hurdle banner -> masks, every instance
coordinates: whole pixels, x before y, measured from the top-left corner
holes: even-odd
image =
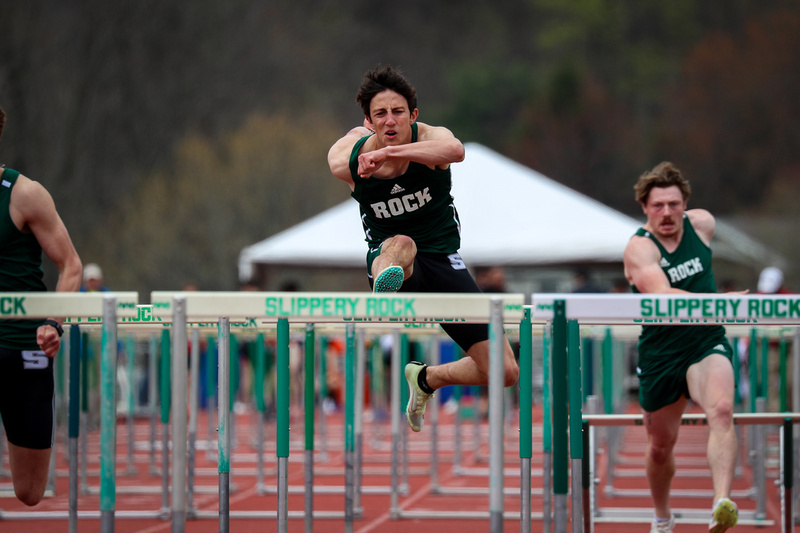
[[[532,301],[533,314],[536,319],[552,319],[554,315],[554,304],[556,300],[566,300],[566,315],[568,319],[578,319],[584,324],[598,323],[607,324],[621,322],[646,325],[657,324],[669,325],[694,324],[754,324],[764,325],[800,323],[800,297],[784,295],[682,294],[542,294],[533,294]]]
[[[144,326],[169,328],[172,323],[172,315],[162,315],[152,304],[137,304],[135,316],[120,316],[118,320],[119,325],[132,326]],[[265,325],[275,323],[275,319],[262,321],[251,317],[247,318],[236,318],[230,321],[231,328],[237,331],[246,331],[250,332],[257,331]],[[402,327],[411,330],[435,330],[439,328],[439,322],[430,322],[420,323],[407,321],[402,323]],[[67,324],[90,325],[98,325],[102,323],[102,317],[79,317],[75,318],[67,317],[63,323]],[[216,329],[219,324],[215,321],[188,319],[187,324],[193,328],[208,329]],[[358,320],[363,327],[398,327],[397,323],[393,321],[374,322],[370,321]],[[517,325],[513,323],[506,323],[506,332],[516,334]],[[293,327],[295,332],[302,332],[306,329],[304,323],[298,326],[299,322],[295,322]],[[442,322],[451,322],[455,320],[444,318]],[[347,323],[344,318],[341,323]]]
[[[79,323],[84,319],[98,319],[103,316],[103,303],[106,298],[112,297],[116,299],[116,317],[132,317],[137,316],[138,292],[102,292],[86,293],[64,292],[6,292],[0,294],[0,319],[14,319],[58,317],[63,316],[68,318],[67,323]]]
[[[119,316],[118,323],[127,326],[159,326],[167,328],[172,324],[171,315],[165,316],[159,315],[153,305],[147,304],[137,304],[135,313],[129,316]],[[255,330],[259,328],[260,324],[253,318],[246,318],[231,323],[231,326],[240,329],[248,329]],[[102,318],[98,317],[80,318],[82,317],[74,318],[67,317],[65,324],[74,324],[87,325],[98,324],[102,322]],[[187,323],[193,327],[207,329],[216,329],[218,325],[216,321],[200,321],[192,320]]]
[[[275,321],[282,317],[288,317],[294,322],[352,322],[381,323],[472,322],[487,323],[489,319],[489,307],[487,303],[487,294],[437,293],[404,293],[378,294],[359,292],[329,292],[307,293],[281,292],[181,292],[155,291],[151,294],[152,314],[166,318],[173,316],[174,297],[185,297],[188,315],[194,320],[216,321],[222,316],[245,319],[254,317],[260,320]],[[519,323],[523,315],[524,294],[495,294],[503,300],[503,321]]]

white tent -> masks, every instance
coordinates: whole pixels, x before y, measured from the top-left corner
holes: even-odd
[[[503,265],[508,266],[531,266],[552,264],[605,263],[621,262],[624,248],[628,240],[643,222],[622,214],[539,173],[515,162],[479,144],[467,143],[465,161],[452,166],[453,180],[452,192],[462,223],[461,255],[469,266]],[[257,264],[364,268],[366,249],[357,203],[350,199],[306,221],[242,250],[239,260],[239,276],[242,281],[251,279]],[[715,258],[762,263],[768,259],[763,247],[727,226],[720,232],[714,246]]]

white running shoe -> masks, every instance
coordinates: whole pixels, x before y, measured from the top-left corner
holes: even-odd
[[[417,432],[421,431],[423,425],[425,408],[427,403],[434,395],[425,393],[419,385],[418,380],[419,373],[427,366],[420,362],[412,361],[406,365],[404,372],[406,377],[409,389],[409,398],[407,408],[407,418],[409,425],[413,431]]]
[[[655,518],[652,523],[651,532],[649,533],[666,533],[673,532],[675,527],[675,517],[671,514],[669,520],[663,521],[657,521]]]

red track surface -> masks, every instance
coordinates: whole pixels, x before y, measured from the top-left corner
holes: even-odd
[[[476,487],[477,494],[432,494],[431,490],[429,426],[419,434],[408,433],[409,462],[408,492],[399,496],[399,507],[404,511],[469,512],[489,510],[487,475],[456,475],[453,471],[453,417],[440,410],[438,484],[448,493],[454,488]],[[468,520],[455,518],[397,519],[390,518],[390,427],[386,424],[367,423],[364,430],[363,514],[355,520],[353,530],[364,533],[489,532],[489,518]],[[117,432],[117,487],[115,531],[119,533],[138,532],[171,532],[170,519],[126,519],[120,515],[127,510],[160,510],[162,503],[160,474],[150,474],[149,422],[137,419],[134,433],[137,442],[133,456],[136,474],[128,474],[127,425],[121,420]],[[238,414],[234,430],[236,446],[232,456],[231,532],[276,531],[275,518],[235,518],[240,511],[276,511],[277,495],[257,493],[254,415]],[[344,483],[343,423],[340,414],[328,416],[324,452],[317,432],[314,487],[336,486],[342,492],[314,494],[314,510],[343,512],[345,506]],[[613,486],[617,489],[639,489],[642,495],[607,498],[604,493],[605,479],[598,485],[598,504],[602,509],[614,507],[650,509],[641,462],[644,437],[643,428],[628,428],[617,452],[622,460]],[[711,489],[707,467],[693,465],[704,458],[705,428],[683,428],[679,443],[678,473],[673,489]],[[215,459],[216,441],[208,442],[208,430],[203,416],[198,431],[197,478],[194,505],[198,511],[218,512],[218,481]],[[6,493],[0,495],[0,509],[6,512],[68,511],[68,468],[63,446],[58,450],[56,494],[33,508],[26,508]],[[472,451],[474,423],[467,421],[462,429],[462,469],[469,473],[488,468],[488,422],[480,424],[481,445],[478,456]],[[0,532],[49,533],[67,531],[67,519],[27,520],[0,520]],[[518,435],[514,421],[506,425],[505,462],[505,488],[519,490]],[[301,488],[304,484],[302,420],[293,420],[292,442],[289,466],[289,486]],[[765,527],[741,526],[732,530],[736,533],[781,531],[779,491],[772,476],[767,480],[767,519],[774,523]],[[265,435],[265,485],[271,493],[277,490],[274,425],[268,423]],[[532,461],[534,491],[542,489],[541,413],[534,413],[534,457]],[[89,436],[89,487],[99,487],[99,435],[93,431]],[[649,532],[647,523],[595,523],[596,533]],[[187,519],[186,531],[196,533],[219,531],[218,518]],[[345,532],[344,518],[327,518],[314,521],[314,532]],[[710,498],[673,499],[673,508],[710,509]],[[79,499],[79,511],[99,511],[99,495],[83,493]],[[745,490],[752,485],[751,470],[744,464],[733,490]],[[99,519],[79,519],[80,533],[100,532]],[[505,496],[504,511],[519,513],[520,499],[518,493]],[[289,492],[289,511],[303,511],[304,494]],[[679,524],[676,532],[707,532],[707,525]],[[542,497],[534,492],[531,505],[536,517],[542,512]],[[304,531],[304,519],[289,519],[289,532]],[[504,520],[504,531],[520,531],[520,521]],[[755,501],[746,499],[737,501],[742,509],[755,509]],[[607,454],[600,453],[598,471],[603,478]],[[543,531],[543,521],[539,517],[532,522],[533,532]],[[150,493],[133,493],[128,487],[149,487]],[[0,486],[8,486],[10,479],[0,476]],[[154,455],[160,469],[161,451]],[[156,445],[160,444],[160,425]],[[2,464],[7,470],[7,457]]]

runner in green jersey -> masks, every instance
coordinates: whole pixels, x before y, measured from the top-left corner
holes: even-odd
[[[52,317],[45,320],[0,320],[0,413],[8,440],[9,461],[15,494],[19,500],[28,505],[36,505],[43,496],[47,481],[53,437],[54,405],[53,358],[59,351],[63,317]],[[50,195],[42,185],[0,164],[0,292],[26,292],[46,290],[41,266],[43,251],[60,270],[56,291],[77,291],[81,283],[82,265]],[[5,122],[5,113],[0,107],[0,136]]]
[[[671,483],[675,470],[674,451],[682,416],[690,398],[706,413],[709,430],[707,455],[713,479],[714,495],[709,531],[719,533],[736,525],[739,509],[729,498],[732,484],[738,444],[733,424],[734,378],[731,360],[732,351],[722,326],[644,326],[639,343],[638,375],[640,382],[640,400],[647,432],[646,469],[655,511],[651,532],[673,531],[675,523],[669,501]],[[624,252],[625,274],[635,293],[701,293],[716,292],[709,244],[715,229],[715,218],[705,209],[686,209],[691,190],[688,182],[670,162],[664,162],[642,175],[634,188],[648,222],[631,238]]]
[[[480,292],[457,251],[460,245],[460,224],[451,193],[450,164],[464,160],[464,146],[447,128],[431,126],[417,121],[416,91],[400,73],[391,67],[366,72],[357,97],[365,116],[364,125],[353,129],[333,145],[327,156],[332,174],[348,184],[359,205],[369,250],[367,256],[368,277],[375,292]],[[406,366],[405,373],[410,391],[406,417],[413,431],[421,431],[426,403],[437,388],[454,384],[475,385],[488,384],[489,358],[489,338],[487,324],[442,324],[443,328],[469,356],[445,365],[429,366],[415,362]],[[512,349],[506,340],[504,356],[505,385],[510,386],[517,382],[518,369]]]

